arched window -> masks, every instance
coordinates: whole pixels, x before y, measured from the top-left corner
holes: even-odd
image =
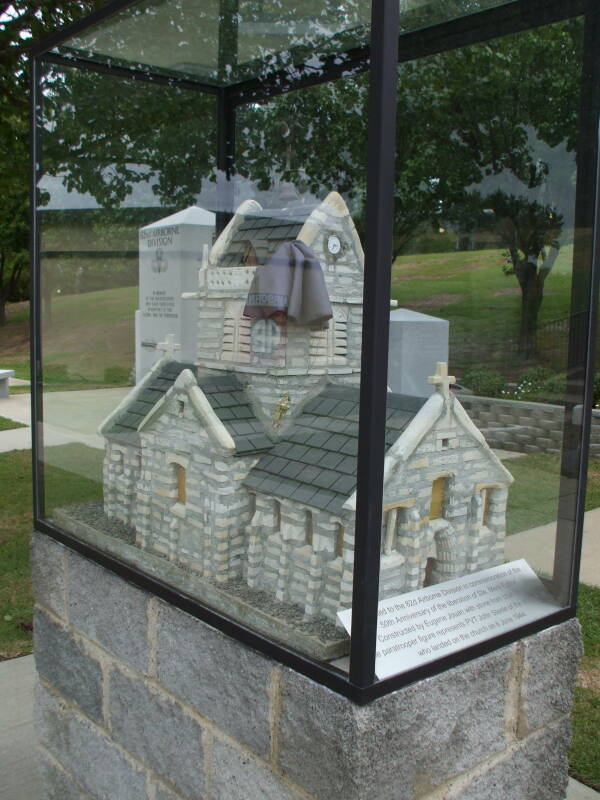
[[[306,512],[305,524],[306,532],[306,543],[312,547],[314,538],[314,526],[313,515],[312,511],[308,510]]]
[[[446,476],[442,476],[435,479],[432,484],[431,503],[430,508],[429,519],[432,520],[437,519],[443,516],[444,506],[448,479]]]
[[[341,523],[336,523],[336,528],[335,557],[343,556],[344,545],[345,527]]]
[[[186,469],[180,464],[174,462],[173,466],[175,474],[177,493],[177,503],[185,506],[186,500]]]

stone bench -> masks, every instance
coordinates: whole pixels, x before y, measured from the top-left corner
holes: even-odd
[[[9,396],[9,378],[14,377],[15,371],[11,369],[0,369],[0,398],[5,398]]]

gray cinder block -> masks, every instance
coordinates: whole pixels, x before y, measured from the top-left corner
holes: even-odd
[[[153,692],[139,680],[134,680],[115,670],[111,673],[109,690],[111,730],[115,740],[131,753],[153,769],[158,775],[171,782],[186,795],[199,798],[203,792],[203,757],[201,741],[202,730],[199,724],[178,705],[165,697]]]
[[[322,800],[337,797],[359,800],[368,796],[393,800],[410,800],[431,790],[447,778],[471,768],[491,754],[502,751],[505,746],[504,715],[507,677],[512,648],[506,648],[494,654],[393,693],[362,708],[289,670],[284,674],[280,746],[280,765],[285,774]]]
[[[147,631],[147,594],[117,577],[118,576],[73,552],[69,552],[69,579],[70,583],[69,604],[70,621],[79,630],[124,661],[141,670],[146,670],[148,658]]]
[[[63,619],[66,617],[65,596],[65,570],[66,548],[46,535],[34,533],[32,539],[31,551],[32,579],[37,602]]]
[[[134,762],[111,742],[103,730],[69,708],[43,687],[39,685],[36,693],[37,727],[39,738],[54,756],[95,800],[114,800],[119,797],[131,800],[147,800],[145,774]]]
[[[268,766],[252,756],[230,746],[225,741],[215,740],[213,748],[213,773],[212,796],[215,800],[265,800],[265,798],[277,798],[277,800],[302,800],[305,796],[286,784],[284,780],[272,771]]]
[[[261,755],[267,754],[269,747],[269,729],[267,683],[272,666],[266,658],[177,609],[161,604],[157,624],[157,678],[168,689],[231,736]]]
[[[553,722],[570,712],[579,662],[583,654],[581,635],[579,622],[574,619],[562,625],[553,627],[525,640],[522,696],[523,720],[529,732]]]
[[[54,623],[43,613],[38,611],[35,616],[34,623],[36,667],[40,676],[54,685],[60,692],[74,701],[87,714],[98,721],[102,715],[102,674],[99,662],[86,653],[84,649],[67,630]]]

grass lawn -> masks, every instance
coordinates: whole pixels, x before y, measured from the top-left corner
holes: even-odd
[[[0,454],[0,516],[2,523],[0,530],[0,659],[31,652],[31,633],[32,601],[29,556],[29,545],[32,527],[31,503],[31,451],[14,451]],[[102,494],[99,482],[49,464],[46,469],[46,482],[49,507],[63,504],[99,499]],[[63,446],[48,448],[48,455],[53,459],[87,465],[102,456],[101,451],[95,451],[81,445],[70,444]]]
[[[125,287],[80,294],[54,297],[52,301],[52,320],[42,324],[42,337],[44,353],[44,388],[48,391],[55,391],[127,385],[134,362],[134,313],[138,303],[138,287]],[[18,303],[7,306],[8,323],[2,330],[0,341],[0,365],[15,370],[15,377],[29,379],[29,303]]]
[[[570,769],[573,776],[600,792],[600,751],[599,747],[600,733],[600,588],[581,586],[578,608],[578,615],[582,626],[584,639],[584,655],[575,696],[573,715],[573,739],[570,754]]]
[[[552,522],[556,519],[560,478],[560,461],[558,455],[535,453],[518,458],[507,460],[504,464],[516,480],[510,487],[507,514],[507,534],[511,534]],[[588,466],[588,485],[586,499],[586,511],[600,506],[600,459],[590,459]]]
[[[506,376],[517,378],[520,368],[513,352],[505,350],[506,341],[516,341],[519,331],[521,295],[515,276],[506,276],[501,268],[506,262],[505,251],[498,249],[399,256],[395,261],[392,274],[392,296],[403,307],[449,320],[451,366],[460,379],[463,370],[469,365],[480,364],[497,366]],[[543,327],[544,323],[565,318],[569,315],[572,246],[567,245],[562,248],[556,263],[545,283],[543,302],[540,311],[539,323]],[[561,372],[565,367],[561,349],[558,357],[555,351],[556,343],[543,336],[539,346],[546,359],[551,359],[550,366]],[[546,354],[545,347],[552,348]]]
[[[0,417],[0,431],[4,431],[27,427],[27,426],[19,422],[14,421],[1,416]]]

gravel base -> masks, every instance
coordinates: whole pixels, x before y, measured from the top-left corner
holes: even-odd
[[[175,565],[182,572],[195,577],[203,583],[212,585],[215,589],[228,595],[270,616],[279,619],[287,626],[301,634],[316,638],[325,643],[340,643],[349,639],[345,631],[323,618],[304,620],[304,610],[298,605],[278,601],[271,595],[263,591],[250,588],[242,579],[230,581],[224,584],[217,584],[209,579],[200,577],[197,572],[184,565]],[[125,542],[136,547],[140,553],[145,552],[136,546],[134,529],[117,520],[107,517],[104,512],[102,502],[93,502],[60,509],[61,513],[69,516],[73,521],[85,523],[99,532]],[[165,554],[151,553],[154,558],[159,557],[167,561]]]

